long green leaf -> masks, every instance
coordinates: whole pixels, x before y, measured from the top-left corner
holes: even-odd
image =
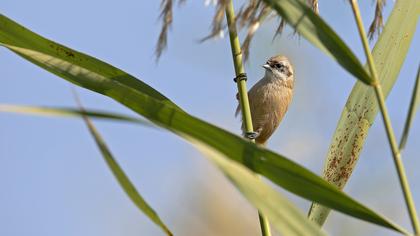
[[[412,94],[412,99],[411,97],[410,105],[403,131],[400,142],[399,146],[400,152],[403,148],[404,149],[408,136],[409,131],[411,126],[411,124],[415,116],[416,112],[417,109],[420,104],[420,65],[419,65],[416,79]]]
[[[25,114],[37,115],[42,116],[49,116],[72,117],[78,117],[87,116],[91,118],[109,120],[120,121],[139,124],[147,126],[154,127],[151,123],[143,119],[139,118],[115,113],[96,110],[86,110],[82,111],[74,108],[54,107],[34,106],[18,105],[4,104],[0,104],[0,112],[18,113]]]
[[[235,162],[225,159],[221,154],[211,150],[202,145],[196,144],[195,146],[220,168],[224,170],[223,171],[249,200],[260,209],[264,209],[264,214],[269,215],[273,222],[273,226],[278,230],[285,235],[325,235],[319,227],[315,223],[308,221],[307,217],[286,198],[262,181],[252,172]],[[4,105],[0,104],[0,112],[15,112],[23,114],[49,116],[65,116],[84,118],[82,117],[101,118],[118,121],[133,122],[136,124],[144,124],[143,120],[114,113],[91,111],[69,108],[55,108],[30,106]],[[109,151],[100,135],[93,125],[91,121],[87,119],[86,123],[95,140],[101,149],[105,159],[115,174],[123,175],[121,170]],[[135,200],[140,197],[130,197]],[[125,189],[126,193],[131,189]],[[138,201],[141,203],[145,201]]]
[[[82,108],[81,113],[88,128],[97,145],[100,150],[102,155],[108,166],[117,180],[120,185],[135,205],[168,235],[171,236],[173,235],[166,225],[163,222],[158,215],[139,193],[135,187],[131,182],[117,162],[108,148],[105,142],[93,124],[85,114]]]
[[[222,154],[217,152],[202,145],[198,144],[191,140],[191,141],[200,151],[220,168],[223,172],[251,203],[256,206],[263,215],[268,217],[271,223],[282,235],[293,236],[302,236],[306,235],[311,236],[322,235],[326,235],[318,225],[313,222],[308,220],[306,216],[294,204],[281,194],[265,183],[254,173],[242,165],[228,159],[224,158]]]
[[[352,172],[356,164],[369,130],[379,110],[375,95],[373,90],[358,81],[353,88],[342,113],[332,140],[324,167],[323,176],[326,180],[336,185],[341,189],[344,187]],[[418,0],[406,0],[402,1],[396,1],[394,8],[374,48],[372,53],[385,96],[387,96],[392,88],[396,80],[407,53],[414,34],[416,29],[416,25],[419,17],[420,7]],[[313,204],[309,214],[310,218],[322,225],[325,221],[329,213],[329,209],[318,204]]]
[[[134,82],[135,78],[121,72],[116,74],[102,73],[102,71],[113,70],[119,70],[98,60],[48,40],[28,30],[2,15],[0,15],[0,43],[24,58],[79,86],[107,95],[158,125],[183,137],[192,139],[201,144],[218,151],[226,157],[243,164],[252,170],[263,175],[284,188],[300,196],[325,205],[355,217],[402,232],[406,232],[402,228],[352,199],[332,185],[308,170],[280,155],[256,145],[213,125],[187,114],[159,93],[140,81]],[[132,84],[141,86],[128,86]]]
[[[367,84],[371,84],[373,81],[372,79],[363,67],[361,63],[354,54],[344,42],[321,17],[313,12],[306,4],[304,0],[263,0],[269,5],[290,25],[298,32],[310,42],[337,61],[341,66],[358,79]]]

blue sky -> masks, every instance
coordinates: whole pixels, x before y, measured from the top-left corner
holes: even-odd
[[[228,39],[212,40],[201,44],[197,41],[208,33],[214,8],[204,6],[204,1],[188,1],[184,7],[175,7],[174,24],[169,35],[169,47],[157,65],[154,59],[154,49],[160,28],[159,16],[159,1],[64,1],[42,0],[37,1],[1,0],[0,12],[41,35],[110,63],[132,74],[160,91],[190,113],[239,134],[240,121],[233,116],[236,105],[236,85],[232,82],[233,70]],[[25,235],[163,235],[159,228],[140,213],[124,194],[107,168],[83,123],[76,119],[33,117],[1,113],[0,121],[0,235],[16,236]],[[121,165],[146,199],[155,209],[176,235],[257,235],[259,231],[256,212],[218,170],[183,140],[165,131],[112,122],[96,121],[96,125]],[[279,129],[269,142],[269,147],[320,174],[339,115],[355,80],[332,60],[302,38],[293,36],[290,28],[280,37],[272,43],[272,35],[276,26],[275,19],[259,30],[252,44],[250,62],[246,64],[250,87],[264,74],[260,65],[270,56],[281,53],[288,56],[294,64],[297,76],[295,96],[289,111]],[[381,119],[377,119],[371,130],[357,168],[345,190],[351,195],[406,227],[410,228]],[[0,69],[3,75],[0,91],[0,103],[58,106],[75,106],[69,83],[25,61],[4,48],[0,48]],[[418,26],[411,48],[396,84],[387,101],[397,136],[401,133],[419,60],[420,38]],[[321,14],[363,62],[364,56],[349,6],[345,1],[320,1]],[[394,235],[393,232],[333,212],[326,225],[327,230],[335,235]],[[404,159],[415,199],[420,203],[420,174],[415,168],[419,166],[420,124],[416,118],[404,154]],[[78,88],[85,106],[134,115],[128,109],[101,95]],[[375,7],[369,0],[360,5],[367,26],[372,17]],[[306,212],[309,202],[288,194]],[[385,10],[387,17],[393,5],[390,0]]]

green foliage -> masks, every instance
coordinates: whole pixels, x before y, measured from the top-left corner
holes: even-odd
[[[148,85],[123,71],[99,60],[44,38],[28,30],[4,16],[0,14],[0,44],[33,63],[63,78],[72,83],[107,96],[124,105],[155,124],[182,137],[204,152],[223,172],[251,203],[269,218],[275,228],[286,235],[322,235],[326,234],[314,223],[310,221],[291,203],[279,193],[258,178],[257,174],[261,174],[280,186],[289,191],[314,202],[308,217],[322,226],[325,221],[331,208],[366,221],[370,222],[408,234],[405,230],[341,192],[356,164],[368,132],[379,110],[374,91],[365,84],[371,85],[375,82],[343,40],[316,14],[309,8],[303,0],[262,0],[270,6],[290,25],[305,38],[331,57],[346,70],[358,79],[346,103],[331,143],[324,169],[324,179],[286,158],[188,114],[166,97]],[[379,78],[385,97],[393,87],[408,50],[416,28],[420,10],[420,5],[417,0],[397,1],[385,27],[372,52]],[[132,122],[143,125],[151,125],[145,120],[112,113],[93,111],[81,111],[69,108],[54,108],[0,105],[0,111],[50,115],[84,117],[89,129],[109,166],[122,187],[136,205],[169,235],[171,234],[164,224],[136,190],[115,160],[97,131],[87,117]],[[400,145],[401,150],[404,146],[408,133],[419,100],[419,70],[409,112]],[[243,62],[239,54],[234,52],[234,56],[239,55],[235,61],[235,69],[239,73],[244,71],[238,66]],[[245,82],[237,87],[246,92]],[[239,49],[239,41],[236,37],[235,47]],[[241,95],[241,99],[247,100],[245,95]],[[233,15],[226,14],[233,19]]]
[[[149,205],[139,193],[135,187],[131,182],[117,162],[108,148],[105,142],[93,124],[83,112],[82,115],[90,133],[94,139],[105,161],[120,185],[125,192],[136,206],[157,225],[168,235],[171,236],[173,235],[166,225],[162,221],[158,215]]]
[[[243,164],[255,172],[265,176],[280,186],[298,195],[358,218],[402,232],[406,232],[388,220],[352,199],[324,180],[306,169],[284,157],[247,141],[222,129],[196,118],[186,113],[161,94],[142,82],[116,68],[91,57],[48,40],[28,30],[2,15],[0,15],[0,44],[37,65],[75,84],[110,97],[124,105],[158,125],[181,136],[195,142],[221,154],[225,157]]]
[[[84,115],[90,118],[105,120],[117,121],[121,121],[125,122],[138,124],[150,127],[154,127],[151,123],[143,119],[136,117],[118,114],[104,111],[94,110],[82,110],[72,108],[54,107],[31,106],[19,105],[0,104],[0,112],[9,112],[14,113],[29,114],[49,117],[53,116],[60,117],[72,117],[79,118]]]

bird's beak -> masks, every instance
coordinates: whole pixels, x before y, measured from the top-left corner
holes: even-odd
[[[270,69],[271,67],[269,66],[271,65],[265,64],[261,66],[266,69]]]

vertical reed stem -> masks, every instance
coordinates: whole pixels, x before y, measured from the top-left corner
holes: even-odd
[[[237,35],[235,14],[232,0],[228,0],[226,7],[226,17],[229,31],[229,35],[232,54],[236,76],[237,76],[245,72],[244,70],[240,43]],[[242,113],[242,117],[244,124],[245,131],[248,133],[253,132],[253,128],[251,114],[248,97],[247,89],[245,80],[237,80],[237,87],[239,96],[239,100]],[[261,230],[263,236],[271,236],[270,228],[269,224],[268,219],[259,212],[259,218]]]
[[[226,7],[226,16],[228,25],[230,41],[232,54],[236,76],[245,72],[243,65],[241,46],[237,34],[235,22],[235,15],[232,0],[229,1]],[[239,80],[237,83],[238,92],[239,94],[239,98],[245,130],[247,132],[253,132],[253,128],[250,108],[249,105],[246,82],[245,80]]]
[[[385,102],[385,100],[380,82],[378,79],[376,70],[373,58],[371,53],[363,24],[361,17],[359,8],[357,0],[350,0],[350,1],[355,18],[358,28],[359,34],[361,38],[368,63],[370,73],[374,81],[372,85],[374,87],[375,93],[381,112],[382,117],[384,122],[387,135],[388,139],[391,149],[393,155],[394,163],[396,167],[399,179],[412,225],[414,230],[415,235],[419,235],[420,230],[420,226],[414,202],[412,196],[410,188],[406,175],[405,170],[395,136],[391,123]]]

